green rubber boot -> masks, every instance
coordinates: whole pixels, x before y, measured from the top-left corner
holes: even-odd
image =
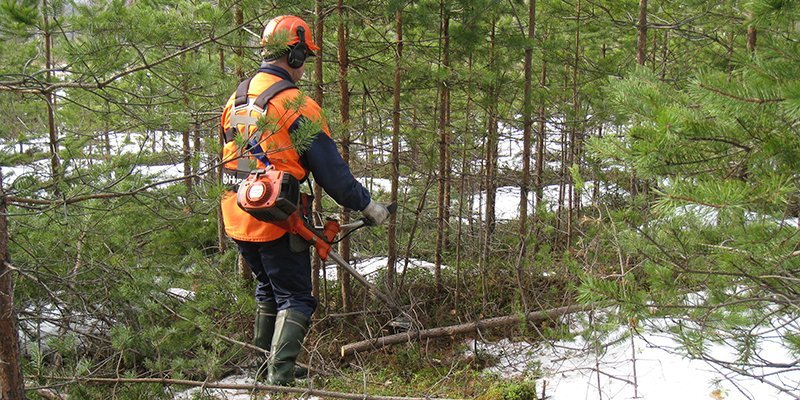
[[[274,302],[257,302],[257,311],[255,319],[254,334],[254,345],[268,352],[271,346],[277,315],[277,304]],[[263,353],[259,358],[260,362],[256,377],[267,378],[268,364],[269,356]]]
[[[268,380],[269,384],[286,386],[291,385],[295,377],[295,366],[296,360],[302,348],[302,344],[310,324],[310,318],[302,313],[290,309],[278,311],[271,348],[268,370]]]

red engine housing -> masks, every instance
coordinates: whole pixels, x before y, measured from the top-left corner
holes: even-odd
[[[299,182],[295,177],[288,173],[270,168],[266,170],[262,169],[254,170],[239,186],[237,193],[237,205],[256,219],[267,222],[286,221],[298,208],[300,197]]]

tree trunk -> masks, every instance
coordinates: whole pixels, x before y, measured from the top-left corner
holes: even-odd
[[[340,90],[340,110],[342,129],[341,137],[342,155],[345,163],[349,165],[350,159],[350,115],[349,111],[350,105],[349,91],[347,77],[349,65],[347,50],[347,29],[345,23],[345,17],[343,0],[338,0],[338,14],[340,19],[337,31],[338,39],[339,88]],[[342,305],[346,313],[352,310],[351,298],[350,277],[346,270],[337,266],[337,273],[341,287],[341,293]],[[350,262],[350,243],[349,238],[346,238],[339,243],[338,251],[346,262]],[[349,224],[349,213],[343,207],[340,219],[342,224]]]
[[[236,45],[234,48],[234,52],[239,60],[242,60],[244,56],[244,50],[245,40],[244,35],[245,33],[243,29],[238,29],[236,39],[237,37]],[[238,3],[234,6],[235,22],[235,26],[243,26],[244,22],[244,16],[243,9],[240,3]],[[245,73],[240,63],[235,66],[235,73],[238,82],[245,80]]]
[[[186,188],[187,198],[189,197],[193,187],[193,181],[191,177],[192,173],[191,160],[191,129],[187,127],[182,134],[182,148],[183,168],[184,184]]]
[[[186,128],[182,133],[182,154],[183,168],[184,184],[186,188],[186,194],[187,202],[190,197],[193,187],[192,171],[191,142],[192,131],[191,130],[191,124],[187,124]],[[184,112],[189,112],[190,108],[190,101],[188,95],[189,91],[188,84],[188,79],[184,75],[181,85],[183,93],[183,102]],[[186,55],[185,53],[180,56],[182,64],[186,61]]]
[[[755,52],[756,48],[757,36],[757,30],[755,26],[751,25],[749,25],[747,29],[747,50],[752,53]]]
[[[496,178],[498,143],[498,119],[496,106],[498,96],[496,82],[491,82],[488,91],[489,104],[488,113],[487,140],[485,156],[485,190],[486,196],[484,241],[481,256],[482,290],[484,303],[488,303],[489,290],[488,285],[489,264],[492,246],[492,240],[495,227],[495,205],[497,184]],[[495,43],[496,23],[494,19],[491,26],[489,56],[489,69],[494,71],[495,61]]]
[[[667,30],[664,35],[664,39],[662,47],[662,53],[660,67],[660,79],[665,81],[666,77],[667,65],[670,52],[669,44],[670,38],[670,32],[671,31]]]
[[[403,34],[402,8],[396,11],[396,39],[395,72],[393,88],[392,138],[391,163],[391,202],[397,203],[398,199],[398,195],[400,167],[399,154],[400,128],[400,107],[402,72]],[[396,278],[397,249],[397,213],[393,213],[389,218],[388,229],[388,247],[387,274],[386,279],[387,291],[391,294],[394,290]]]
[[[644,66],[646,58],[647,34],[647,6],[648,0],[639,0],[639,16],[637,26],[637,49],[636,56],[637,64]]]
[[[644,66],[646,58],[647,32],[647,4],[648,0],[640,0],[639,7],[639,16],[637,26],[637,48],[636,55],[637,65]],[[641,184],[636,176],[636,172],[634,170],[631,175],[631,187],[630,192],[632,197],[638,195]]]
[[[221,254],[225,252],[227,248],[227,238],[225,233],[224,220],[223,220],[221,204],[218,203],[216,208],[217,214],[217,224],[218,222],[217,236],[219,253]],[[217,162],[217,183],[222,185],[222,177],[223,165],[220,163],[221,159],[221,153],[219,154],[210,155]],[[225,54],[223,48],[220,46],[219,53],[219,66],[222,76],[226,76],[225,65]],[[221,126],[218,123],[218,141],[220,145],[220,149],[225,145],[225,136]]]
[[[542,205],[543,197],[544,182],[543,179],[544,169],[546,129],[546,105],[545,96],[542,96],[539,104],[538,115],[538,130],[536,138],[536,163],[534,177],[534,186],[535,206],[534,223],[536,227],[540,223],[539,212],[544,209]],[[544,48],[542,54],[542,66],[539,86],[542,91],[546,88],[547,72]],[[534,253],[538,252],[539,248],[539,239],[537,236],[534,246]]]
[[[324,27],[323,4],[323,0],[315,0],[315,8],[316,22],[314,32],[314,42],[320,47],[314,60],[315,78],[316,80],[314,100],[322,107],[324,96],[323,87],[324,83],[323,74],[323,41]],[[312,250],[312,295],[319,300],[320,288],[320,281],[324,264],[316,252]],[[322,211],[322,189],[315,181],[313,187],[314,193],[313,206],[314,214],[319,216]],[[322,220],[314,221],[318,225],[322,225]]]
[[[461,264],[463,243],[462,238],[463,225],[465,202],[469,202],[470,206],[470,210],[469,215],[472,216],[471,201],[471,197],[464,198],[467,191],[466,184],[466,178],[471,172],[470,164],[471,162],[468,151],[468,146],[471,142],[470,137],[470,129],[472,100],[470,96],[467,96],[465,109],[464,130],[461,136],[462,153],[461,162],[461,172],[459,188],[459,198],[458,221],[456,237],[456,258],[455,262],[456,274],[454,301],[454,309],[458,309],[460,305],[460,290],[462,277]],[[471,82],[473,63],[472,55],[469,55],[468,62],[467,87],[471,87]]]
[[[251,270],[242,256],[237,256],[237,266],[240,277],[244,280],[252,280],[254,277]],[[237,32],[237,40],[234,52],[239,60],[244,58],[245,34],[243,30],[239,29]],[[241,4],[236,4],[234,10],[235,26],[241,26],[244,24],[244,13]],[[240,63],[235,66],[235,74],[239,82],[245,80],[245,73]]]
[[[51,172],[52,180],[56,183],[54,193],[59,194],[58,183],[61,179],[59,149],[59,140],[58,133],[55,121],[55,110],[56,104],[54,94],[49,91],[44,94],[47,104],[48,135],[49,141]],[[52,83],[52,71],[53,67],[52,52],[52,36],[50,30],[49,9],[48,0],[42,0],[43,29],[43,36],[45,56],[45,78],[48,83]]]
[[[572,176],[572,170],[576,169],[580,171],[583,137],[581,118],[579,95],[579,67],[581,55],[580,33],[581,19],[581,0],[577,0],[576,5],[576,22],[574,62],[572,74],[572,94],[573,118],[570,141],[570,146],[568,179],[569,201],[567,221],[567,247],[571,246],[574,232],[573,222],[578,218],[580,211],[580,196],[574,184],[574,180]]]
[[[13,291],[13,279],[8,247],[8,232],[6,199],[3,187],[2,172],[0,172],[0,398],[9,400],[16,399],[24,399],[24,383],[20,363],[20,357],[17,316],[14,308]]]
[[[439,136],[439,160],[438,183],[437,222],[437,230],[434,271],[435,282],[438,293],[442,293],[442,280],[441,273],[442,257],[446,224],[446,210],[449,206],[446,193],[447,185],[447,168],[449,155],[447,119],[447,111],[448,85],[446,77],[440,81],[440,108],[438,124]],[[449,71],[449,14],[444,1],[440,1],[441,22],[440,29],[440,36],[442,43],[442,62],[441,67],[447,75]]]
[[[523,132],[522,175],[522,181],[520,187],[520,201],[519,205],[520,213],[519,228],[518,230],[519,236],[522,241],[522,252],[521,256],[524,260],[527,253],[525,241],[528,231],[528,197],[530,189],[531,173],[530,163],[531,161],[531,150],[533,118],[532,101],[532,68],[533,42],[535,35],[535,20],[536,0],[530,0],[527,39],[528,42],[525,49],[524,62],[523,115],[524,115]]]

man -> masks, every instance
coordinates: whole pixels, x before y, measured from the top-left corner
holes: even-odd
[[[361,210],[365,217],[376,225],[385,221],[389,214],[385,206],[371,199],[367,190],[355,179],[340,155],[318,104],[301,93],[294,85],[304,75],[306,59],[320,49],[313,41],[311,29],[301,18],[286,15],[273,18],[265,27],[262,37],[264,60],[256,76],[241,83],[224,108],[221,121],[226,140],[223,150],[223,179],[230,189],[220,200],[226,232],[238,245],[240,252],[258,280],[256,292],[257,310],[255,325],[255,346],[271,350],[265,365],[269,384],[290,385],[294,378],[295,363],[318,301],[311,294],[311,266],[308,246],[301,246],[302,250],[290,248],[290,235],[278,226],[257,220],[237,206],[235,189],[253,167],[264,168],[270,164],[278,170],[288,172],[300,181],[307,179],[309,172],[336,202],[350,209]],[[308,146],[302,149],[293,146],[292,137],[310,126],[318,127]]]

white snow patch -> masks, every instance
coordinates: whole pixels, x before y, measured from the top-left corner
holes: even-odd
[[[391,189],[391,179],[377,178],[368,177],[366,178],[357,178],[358,181],[374,196],[375,193],[381,192],[386,193],[390,193]]]
[[[69,314],[65,316],[62,309],[52,304],[47,304],[40,306],[28,305],[22,314],[29,314],[37,316],[31,319],[20,317],[19,322],[19,329],[20,347],[24,349],[34,343],[41,346],[42,351],[50,349],[48,342],[52,339],[61,337],[66,333],[75,333],[75,346],[79,348],[85,345],[86,335],[99,335],[109,330],[110,326],[105,322],[94,317],[91,311],[68,310]]]
[[[256,397],[253,391],[245,389],[227,389],[205,388],[196,387],[176,394],[172,400],[191,400],[199,398],[202,393],[204,399],[244,400],[249,400],[257,398],[269,399],[269,396],[261,397]],[[219,381],[214,384],[226,384],[249,385],[253,385],[257,383],[254,378],[255,374],[254,373],[247,375],[236,375],[227,377]]]
[[[170,288],[165,292],[171,296],[181,301],[187,301],[194,300],[196,294],[192,291],[180,288]]]
[[[257,393],[253,390],[249,389],[227,389],[196,387],[177,393],[173,396],[173,400],[193,400],[201,397],[201,393],[204,399],[231,400],[269,400],[271,396],[262,392]],[[265,382],[259,382],[254,379],[255,371],[251,371],[243,375],[233,375],[213,383],[216,384],[243,385],[248,385],[265,384]],[[322,400],[318,397],[305,395],[292,394],[293,398],[302,398],[308,400]],[[287,398],[287,394],[282,394],[279,398]]]
[[[183,164],[165,165],[136,166],[133,171],[155,179],[164,180],[179,178],[183,176]]]
[[[39,160],[32,163],[22,165],[10,166],[4,166],[0,167],[0,170],[2,170],[4,187],[8,187],[17,179],[25,175],[38,176],[49,176],[50,168],[50,160]]]
[[[388,264],[388,257],[373,257],[360,260],[351,260],[350,265],[361,274],[371,281],[375,280],[379,271],[387,268]],[[434,263],[412,258],[408,258],[408,268],[413,269],[424,269],[432,273],[435,267]],[[325,270],[325,278],[330,281],[337,281],[337,269],[335,263],[327,262]],[[406,258],[396,260],[395,265],[398,272],[402,271],[406,263]],[[449,267],[442,265],[443,270]]]
[[[793,397],[755,379],[732,373],[705,361],[691,359],[681,354],[680,344],[667,334],[660,333],[656,326],[674,324],[663,320],[648,321],[648,326],[632,337],[628,328],[622,327],[610,333],[603,341],[609,345],[593,349],[592,344],[580,337],[573,340],[542,344],[515,342],[506,339],[493,343],[466,341],[469,348],[465,355],[489,355],[497,360],[496,364],[485,369],[486,373],[506,379],[541,376],[536,382],[539,394],[544,389],[548,399],[557,400],[590,399],[644,399],[648,400],[707,399],[745,400],[754,399],[789,399]],[[787,347],[776,339],[763,344],[758,355],[773,362],[792,361]],[[800,388],[800,371],[789,369],[779,370],[774,369],[761,371],[764,375],[773,373],[766,380],[786,387],[794,385]],[[735,348],[721,343],[710,347],[711,356],[733,362],[738,354]]]
[[[495,218],[499,221],[504,221],[513,220],[519,218],[519,208],[521,193],[520,188],[516,186],[506,186],[502,187],[498,187],[495,192]],[[543,200],[548,210],[552,211],[556,210],[559,199],[559,185],[548,185],[543,188]],[[607,186],[604,184],[597,188],[598,196],[605,196],[610,195],[619,196],[627,196],[628,194],[624,189],[614,186]],[[593,196],[595,181],[587,181],[584,185],[581,195],[581,202],[585,205],[591,205],[593,202]],[[473,212],[483,218],[485,217],[485,212],[486,192],[482,192],[473,199]],[[532,191],[528,194],[528,209],[530,213],[535,207],[535,197]],[[566,208],[568,201],[568,193],[565,193],[562,203]]]

